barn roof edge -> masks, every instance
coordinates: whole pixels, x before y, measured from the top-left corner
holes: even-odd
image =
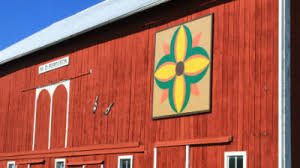
[[[145,10],[171,0],[131,0],[127,1],[121,0],[105,0],[76,14],[54,23],[38,32],[6,48],[0,52],[0,66],[6,63],[46,48],[52,46],[61,42],[89,31],[100,27],[124,18],[134,14]]]

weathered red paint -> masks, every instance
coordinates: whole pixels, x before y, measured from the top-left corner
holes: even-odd
[[[35,95],[35,88],[52,84],[63,80],[70,79],[70,92],[68,146],[67,150],[72,153],[72,148],[102,144],[110,144],[139,143],[140,147],[130,147],[120,153],[110,153],[118,150],[105,149],[105,153],[84,152],[87,156],[66,157],[67,161],[77,162],[85,160],[89,161],[103,159],[106,167],[117,167],[118,155],[134,154],[134,167],[153,168],[153,148],[156,142],[177,141],[215,137],[233,136],[233,142],[215,145],[201,145],[191,146],[190,161],[192,168],[209,167],[224,167],[224,151],[247,151],[247,167],[251,168],[266,167],[277,167],[278,147],[278,25],[278,1],[268,0],[201,1],[194,1],[185,2],[170,2],[90,32],[7,64],[2,67],[5,74],[0,77],[0,118],[4,120],[0,124],[0,157],[8,153],[26,153],[32,150],[33,123]],[[152,120],[151,113],[155,32],[212,13],[214,14],[214,25],[212,81],[212,108],[211,113],[175,118],[156,120]],[[66,92],[64,86],[59,86],[54,94],[53,122],[50,151],[63,148],[65,135],[65,112]],[[47,109],[50,101],[50,96],[43,91],[38,98],[37,112],[44,112],[37,115],[37,121],[36,150],[47,150],[49,117]],[[183,168],[185,163],[185,146],[177,146],[158,149],[157,168]],[[45,63],[66,56],[70,56],[70,65],[62,68],[38,75],[38,66]],[[54,168],[54,159],[63,156],[55,152],[50,155],[39,154],[30,159],[38,159],[45,157],[45,164],[32,165],[32,168]],[[99,94],[99,103],[97,111],[93,113],[94,100]],[[104,112],[111,102],[115,102],[108,116]],[[0,161],[1,168],[6,166],[6,161]],[[92,68],[92,74],[88,73]]]

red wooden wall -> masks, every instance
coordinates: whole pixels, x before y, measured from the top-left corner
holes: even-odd
[[[59,85],[56,89],[53,96],[53,100],[52,119],[52,126],[53,126],[51,130],[51,149],[62,148],[66,147],[65,146],[65,137],[64,139],[66,132],[66,124],[67,104],[67,96],[68,94],[66,89],[63,85]]]
[[[37,100],[37,105],[36,122],[35,145],[34,149],[37,150],[44,150],[48,149],[48,144],[49,130],[50,112],[50,108],[51,98],[49,92],[45,90],[43,90],[40,94]]]
[[[144,153],[134,154],[134,167],[153,167],[153,151],[154,143],[160,141],[170,141],[223,136],[233,136],[233,142],[228,144],[191,146],[191,167],[195,168],[206,167],[224,167],[224,151],[247,151],[247,167],[251,168],[268,167],[277,167],[278,109],[278,2],[274,0],[195,1],[185,2],[170,2],[77,37],[8,64],[1,67],[4,74],[0,79],[0,118],[6,119],[0,123],[0,153],[23,152],[31,151],[35,95],[35,88],[55,83],[62,80],[70,79],[70,92],[68,146],[70,148],[100,144],[120,144],[134,142],[140,142],[144,147]],[[152,120],[151,113],[154,49],[154,38],[157,31],[206,15],[214,12],[214,32],[212,82],[212,108],[211,113],[175,118],[156,120]],[[53,122],[57,123],[52,128],[51,146],[58,148],[63,147],[65,132],[64,119],[66,98],[64,88],[59,87],[54,95]],[[185,162],[185,147],[173,147],[169,148],[158,148],[158,168],[182,168]],[[53,71],[38,75],[38,66],[47,62],[66,56],[70,56],[70,65]],[[104,158],[106,167],[117,167],[117,154],[90,156]],[[54,167],[54,155],[44,163],[46,167]],[[96,113],[92,112],[95,99],[99,94],[99,105]],[[102,114],[111,102],[115,103],[108,116]],[[38,116],[42,121],[42,126],[49,124],[47,116]],[[48,98],[41,95],[37,102],[44,104]],[[38,110],[46,113],[45,106],[38,106]],[[46,142],[37,148],[45,149]],[[42,134],[36,134],[44,142]],[[85,159],[80,157],[74,160]],[[5,165],[4,160],[0,163]],[[87,73],[92,70],[91,74]]]

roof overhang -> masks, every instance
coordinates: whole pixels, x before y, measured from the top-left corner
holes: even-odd
[[[160,4],[170,0],[127,0],[129,1],[121,0],[106,0],[102,2],[67,18],[57,22],[42,30],[24,39],[1,51],[0,52],[0,65],[4,64],[11,61],[22,57],[61,42],[89,31],[129,16]]]

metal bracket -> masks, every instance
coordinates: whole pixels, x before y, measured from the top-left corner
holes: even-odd
[[[95,113],[97,111],[98,103],[99,96],[96,96],[96,99],[94,104],[93,113]]]
[[[104,114],[107,115],[108,115],[109,111],[110,113],[111,108],[114,104],[114,102],[112,102],[105,111]]]

